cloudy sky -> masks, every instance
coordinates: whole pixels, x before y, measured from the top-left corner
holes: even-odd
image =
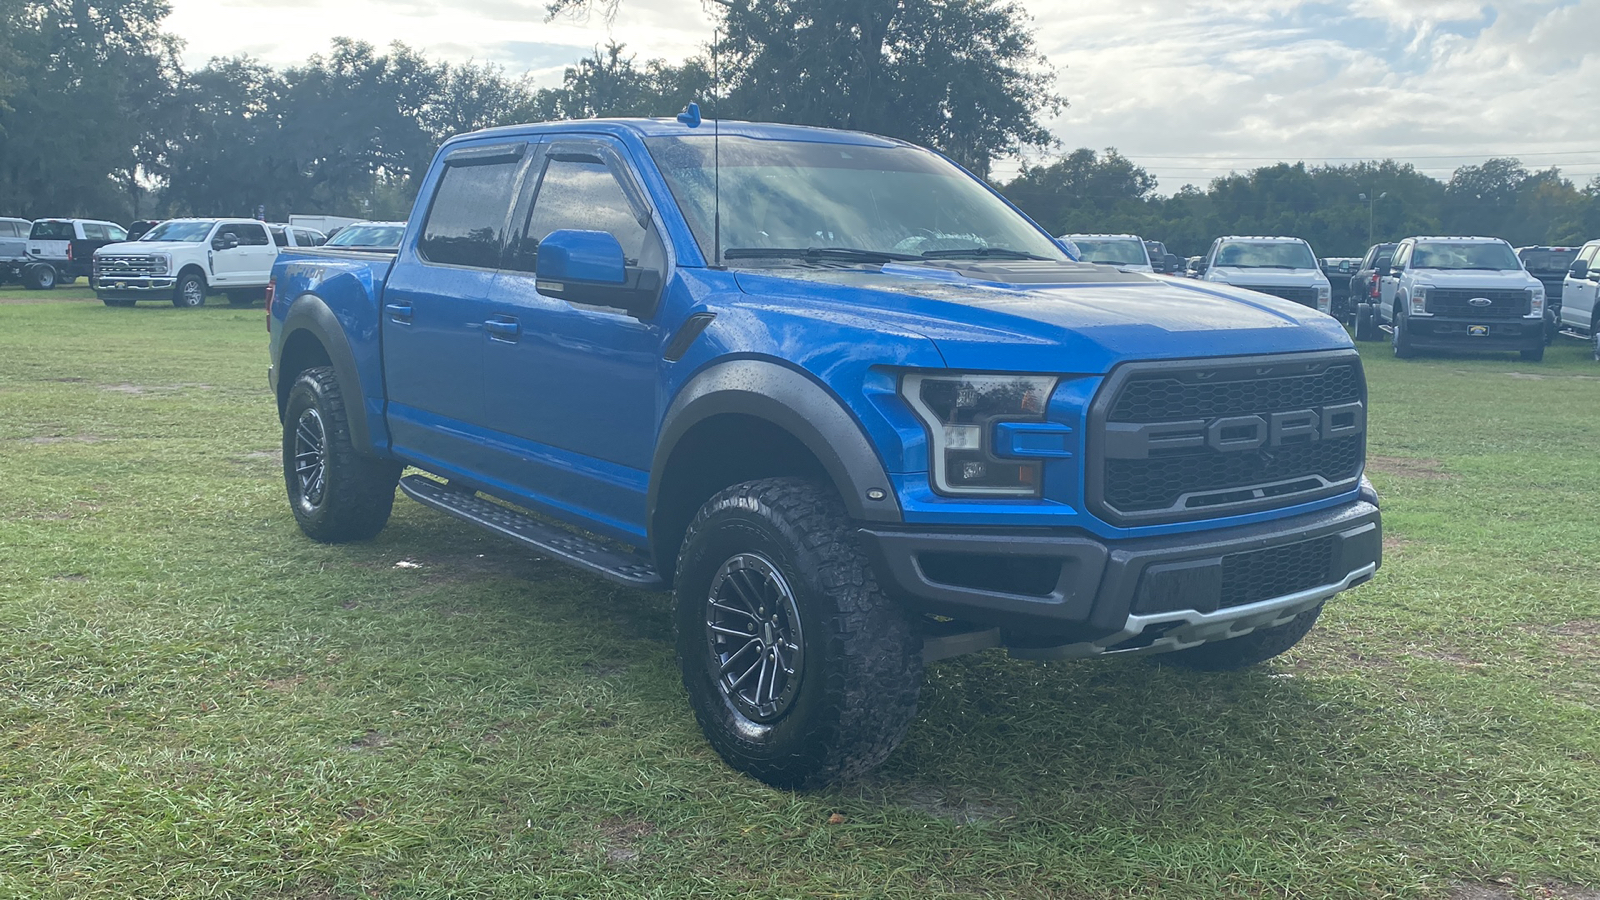
[[[1393,156],[1437,177],[1490,156],[1518,156],[1530,169],[1556,166],[1581,185],[1600,175],[1600,0],[1349,0],[1345,3],[1292,0],[1022,0],[1070,107],[1048,124],[1065,147],[1117,148],[1160,177],[1162,192],[1278,160],[1334,163]],[[616,21],[544,21],[542,0],[174,0],[168,28],[186,41],[185,64],[197,68],[214,56],[248,53],[276,65],[293,65],[341,34],[382,45],[398,39],[445,59],[491,61],[546,86],[559,83],[562,68],[611,38],[623,43],[642,60],[657,57],[676,61],[700,51],[710,38],[711,20],[700,0],[625,0]]]

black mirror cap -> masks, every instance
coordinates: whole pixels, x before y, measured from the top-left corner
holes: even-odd
[[[1572,264],[1569,270],[1569,275],[1576,279],[1586,279],[1590,274],[1590,268],[1588,262],[1583,260],[1576,260]]]
[[[658,270],[629,266],[626,270],[627,280],[621,284],[609,284],[571,281],[561,282],[539,280],[536,285],[540,293],[574,303],[622,310],[643,321],[653,315],[661,293],[662,277]]]
[[[1376,272],[1379,277],[1389,277],[1393,275],[1393,270],[1391,264],[1387,262],[1380,261],[1376,267]]]

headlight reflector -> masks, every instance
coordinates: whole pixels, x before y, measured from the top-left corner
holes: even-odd
[[[994,453],[994,423],[1003,421],[1016,422],[1044,421],[1048,400],[1059,379],[1048,376],[1012,375],[953,375],[912,373],[905,376],[901,385],[902,396],[925,426],[930,444],[930,472],[934,489],[943,495],[1037,497],[1041,490],[1042,461],[1002,459]]]
[[[1410,313],[1415,315],[1420,314],[1427,315],[1426,304],[1426,299],[1427,293],[1430,289],[1428,286],[1418,285],[1412,288],[1410,294]]]

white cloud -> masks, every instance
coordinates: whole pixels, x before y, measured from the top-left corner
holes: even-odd
[[[1056,68],[1070,107],[1049,124],[1067,147],[1116,147],[1159,175],[1164,190],[1275,160],[1401,157],[1438,176],[1491,154],[1521,154],[1530,168],[1559,164],[1581,182],[1600,172],[1600,117],[1565,111],[1600,109],[1600,55],[1592,52],[1593,36],[1600,33],[1600,0],[1254,0],[1143,0],[1114,4],[1067,4],[1059,0],[1023,0],[1035,19],[1039,46]],[[276,65],[290,65],[326,48],[331,37],[348,34],[380,45],[398,39],[445,58],[494,61],[547,85],[558,80],[563,64],[614,38],[642,58],[679,60],[700,50],[710,40],[710,18],[699,0],[625,0],[617,22],[544,21],[544,0],[250,0],[175,0],[168,28],[187,40],[186,63],[196,67],[212,56],[248,52]]]

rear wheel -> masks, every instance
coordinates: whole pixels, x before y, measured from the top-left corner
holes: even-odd
[[[1284,624],[1254,631],[1240,637],[1206,643],[1199,646],[1162,655],[1158,659],[1198,670],[1209,671],[1230,671],[1250,667],[1285,652],[1297,644],[1315,625],[1323,606],[1319,604]]]
[[[1600,310],[1598,308],[1591,321],[1590,330],[1590,337],[1593,349],[1593,356],[1596,361],[1600,361]]]
[[[205,302],[206,290],[206,283],[204,277],[197,273],[189,272],[180,276],[174,288],[173,305],[180,308],[194,308],[202,306]]]
[[[714,749],[735,769],[779,788],[814,789],[867,772],[890,755],[914,718],[922,671],[920,645],[909,617],[883,593],[849,525],[842,500],[831,487],[796,477],[751,481],[724,490],[701,508],[684,541],[677,580],[676,644],[684,683],[698,722]]]
[[[51,290],[55,288],[58,278],[55,268],[47,264],[38,264],[27,269],[24,274],[24,281],[27,288],[35,290]]]
[[[1370,304],[1358,304],[1355,316],[1355,340],[1360,341],[1373,341],[1378,339],[1379,333],[1376,323],[1376,311]]]
[[[391,514],[397,482],[402,468],[399,463],[357,453],[353,445],[345,402],[337,379],[331,367],[322,366],[302,371],[291,386],[284,417],[282,445],[283,471],[290,505],[301,530],[309,537],[329,544],[370,539],[381,531]]]

